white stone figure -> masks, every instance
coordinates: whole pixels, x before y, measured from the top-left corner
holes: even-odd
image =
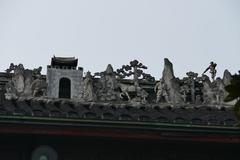
[[[32,94],[33,97],[37,97],[44,96],[46,95],[46,91],[47,85],[45,80],[41,79],[41,75],[36,75],[36,79],[32,82],[31,86]]]
[[[5,98],[8,99],[15,99],[21,94],[24,92],[25,84],[24,72],[24,68],[22,64],[16,65],[15,65],[12,63],[11,63],[9,68],[5,71],[10,74],[11,71],[13,71],[12,77],[10,81],[6,84],[5,88],[6,88]]]
[[[215,83],[214,90],[216,97],[216,102],[217,104],[221,104],[224,103],[224,100],[228,93],[225,91],[225,86],[222,80],[223,79],[217,78],[216,77]]]
[[[157,103],[159,103],[162,98],[164,98],[164,99],[168,104],[169,102],[169,97],[168,90],[170,89],[168,89],[166,84],[165,84],[164,80],[160,79],[158,83],[157,82],[154,88],[154,92],[155,91],[157,97],[156,102]]]
[[[90,72],[87,72],[87,73],[84,80],[84,88],[83,97],[85,101],[94,101],[96,96],[95,95],[94,91],[93,90],[93,82],[92,77]]]
[[[5,86],[6,91],[5,96],[6,99],[9,100],[13,99],[17,99],[18,97],[16,87],[15,89],[13,81],[9,81]]]
[[[146,102],[147,104],[147,98],[149,94],[142,88],[141,87],[137,87],[137,97],[140,97],[141,103],[145,104]]]
[[[208,76],[204,75],[202,77],[202,82],[203,86],[202,90],[203,96],[203,103],[206,104],[212,104],[216,103],[216,95],[213,89],[212,83],[211,82]]]
[[[16,65],[15,65],[12,63],[11,62],[9,69],[6,70],[7,73],[11,73],[9,72],[14,71],[13,73],[12,80],[14,84],[14,86],[16,89],[18,93],[20,93],[24,91],[24,68],[22,64]]]
[[[180,92],[182,95],[182,97],[184,101],[184,103],[187,103],[187,95],[190,91],[191,90],[189,86],[186,84],[184,84],[184,85],[180,87]]]
[[[101,101],[113,101],[119,99],[118,96],[117,91],[116,91],[118,86],[117,83],[116,77],[116,73],[114,72],[113,68],[110,63],[104,72],[96,73],[95,74],[96,76],[100,76],[101,77],[100,80],[101,86],[98,92],[98,96]]]

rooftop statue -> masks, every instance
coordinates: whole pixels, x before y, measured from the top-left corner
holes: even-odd
[[[194,103],[195,103],[195,97],[196,99],[195,93],[196,89],[195,86],[195,82],[198,76],[198,74],[191,71],[189,72],[188,72],[185,74],[189,77],[188,78],[186,82],[190,87],[189,86],[191,93],[191,102]]]
[[[215,94],[213,90],[213,85],[210,80],[208,76],[207,75],[203,75],[202,78],[202,82],[203,86],[202,90],[203,96],[203,103],[206,104],[211,104],[216,103],[216,99]]]
[[[33,72],[32,70],[33,73],[32,72],[34,79],[35,78],[36,78],[40,76],[41,76],[42,67],[41,66],[38,68],[33,69]]]
[[[5,71],[8,73],[11,73],[9,72],[14,71],[13,74],[12,80],[13,84],[16,89],[16,91],[20,93],[24,91],[24,68],[22,64],[16,65],[15,65],[12,63],[11,63],[9,68]]]
[[[99,100],[104,101],[114,101],[119,100],[119,95],[117,90],[118,86],[118,83],[116,79],[116,71],[115,73],[111,64],[108,64],[108,65],[105,71],[103,72],[98,72],[93,75],[98,76],[100,76],[100,86],[98,92],[97,91]]]
[[[96,100],[96,96],[93,88],[93,78],[91,74],[92,73],[88,71],[86,74],[84,81],[84,85],[83,98],[84,100],[90,102],[90,101],[94,101]]]
[[[203,73],[204,75],[209,69],[211,76],[211,77],[214,82],[215,78],[217,72],[216,68],[217,64],[213,62],[210,62],[210,64]]]
[[[5,96],[5,98],[9,100],[13,99],[17,99],[18,98],[18,94],[17,96],[18,93],[17,90],[14,86],[14,85],[13,81],[9,81],[5,86],[6,91]]]
[[[200,80],[203,86],[201,90],[203,97],[203,103],[206,104],[221,104],[225,103],[224,101],[225,97],[226,99],[227,93],[225,89],[225,88],[229,83],[229,81],[231,78],[230,74],[226,69],[224,73],[223,79],[222,79],[218,77],[215,81],[211,82],[208,76],[204,75],[202,75],[201,80]]]
[[[47,86],[46,81],[43,79],[42,79],[41,75],[38,74],[36,75],[35,76],[36,79],[32,82],[31,87],[33,97],[35,97],[46,96],[46,92]]]
[[[159,82],[157,82],[154,88],[155,93],[156,91],[157,100],[156,98],[156,103],[158,103],[163,100],[163,102],[170,103],[169,100],[169,89],[164,81],[165,80],[160,79]]]

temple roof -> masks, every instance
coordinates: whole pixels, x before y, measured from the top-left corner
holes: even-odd
[[[129,136],[128,130],[131,130],[132,136],[138,132],[145,138],[147,132],[148,139],[154,137],[158,138],[165,134],[177,135],[174,133],[184,132],[184,138],[190,140],[193,134],[198,140],[204,134],[205,141],[209,140],[209,135],[211,132],[213,139],[217,137],[220,141],[225,137],[227,143],[229,136],[233,135],[237,138],[230,141],[240,142],[239,129],[236,125],[238,120],[234,112],[233,103],[225,103],[224,98],[228,93],[223,89],[231,82],[231,74],[226,75],[221,79],[219,78],[211,82],[206,74],[198,77],[198,74],[191,71],[187,73],[187,77],[181,79],[174,77],[173,70],[171,62],[166,59],[163,75],[161,81],[156,81],[155,78],[142,71],[147,67],[135,60],[130,62],[130,65],[124,65],[115,72],[110,64],[105,71],[95,73],[93,77],[89,72],[85,77],[72,75],[72,71],[68,73],[69,69],[74,69],[77,65],[78,60],[73,57],[62,58],[53,56],[51,64],[53,68],[60,68],[63,70],[53,69],[53,71],[60,74],[52,75],[48,72],[48,82],[41,73],[41,67],[31,70],[26,70],[20,65],[11,64],[8,71],[15,71],[0,74],[0,125],[5,126],[5,132],[3,128],[0,131],[9,133],[8,125],[13,125],[12,133],[18,133],[22,131],[21,127],[25,126],[24,128],[27,134],[32,132],[37,133],[40,131],[48,129],[55,134],[63,134],[70,125],[69,135],[75,133],[76,128],[80,136],[83,133],[81,129],[85,130],[86,134],[90,134],[89,129],[93,129],[91,133],[95,136],[101,135],[105,136],[110,134],[108,129],[112,128],[115,136]],[[72,99],[64,98],[59,98],[56,88],[59,87],[58,81],[67,75],[76,78],[66,87],[77,88],[79,92]],[[53,96],[48,93],[53,92],[58,96]],[[33,127],[31,132],[28,132],[29,126]],[[94,132],[97,127],[99,132]],[[127,79],[132,76],[134,79]],[[122,135],[120,132],[127,132]],[[39,87],[34,87],[37,83]],[[52,85],[47,86],[47,84],[56,84]],[[58,131],[55,130],[57,126]]]
[[[77,67],[78,61],[79,60],[74,57],[56,57],[54,56],[51,61],[51,66],[64,66],[73,67]]]
[[[6,100],[0,103],[0,122],[1,128],[0,133],[13,134],[33,134],[56,135],[75,136],[100,137],[132,139],[170,140],[209,142],[240,143],[240,139],[239,135],[240,131],[235,125],[237,121],[231,108],[227,108],[223,107],[219,108],[211,106],[180,106],[172,107],[168,105],[163,106],[147,106],[143,105],[139,106],[132,106],[128,104],[92,103],[75,102],[62,99],[33,99]]]

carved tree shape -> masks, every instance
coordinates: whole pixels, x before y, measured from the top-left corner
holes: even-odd
[[[122,79],[126,77],[134,76],[133,77],[134,85],[135,87],[139,87],[139,79],[141,76],[143,80],[145,80],[153,82],[155,81],[155,78],[153,77],[149,74],[144,73],[142,69],[147,69],[147,67],[141,63],[136,60],[134,60],[130,62],[130,65],[123,65],[122,68],[118,69],[117,70],[117,75]]]

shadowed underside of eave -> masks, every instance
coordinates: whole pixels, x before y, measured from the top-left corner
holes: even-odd
[[[26,117],[29,119],[38,119],[36,118],[46,119],[54,121],[58,119],[61,119],[67,122],[70,120],[74,121],[85,120],[91,120],[125,122],[130,122],[137,123],[143,122],[149,124],[156,123],[174,125],[190,125],[210,126],[229,127],[233,127],[237,124],[237,120],[232,109],[233,108],[206,106],[208,105],[195,106],[187,105],[175,106],[173,107],[169,105],[146,105],[132,106],[129,104],[99,103],[89,103],[75,102],[67,101],[59,99],[55,100],[49,100],[24,99],[20,100],[4,101],[0,104],[0,116],[4,117],[8,117],[9,119],[16,118]]]
[[[50,118],[24,117],[14,116],[15,117],[7,116],[0,116],[0,128],[1,126],[0,134],[18,134],[47,135],[66,136],[89,137],[95,137],[129,139],[155,140],[174,141],[189,141],[210,142],[233,143],[240,143],[240,129],[233,127],[202,126],[200,125],[187,125],[156,123],[143,122],[117,121],[93,120],[72,119]]]

